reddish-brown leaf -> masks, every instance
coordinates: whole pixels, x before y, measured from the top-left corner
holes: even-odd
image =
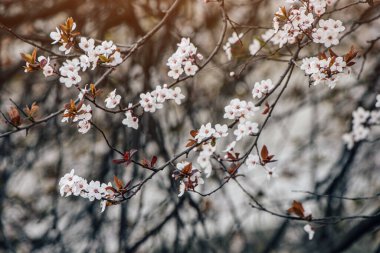
[[[182,173],[187,175],[191,173],[192,169],[192,163],[187,164],[184,168],[183,168],[181,172],[182,172]]]
[[[33,63],[36,62],[37,52],[37,48],[34,48],[34,49],[31,56],[32,56],[33,62]]]
[[[147,159],[143,158],[141,161],[141,164],[146,167],[150,167],[149,163]]]
[[[262,160],[267,160],[268,156],[269,152],[268,154],[268,150],[266,146],[267,145],[263,145],[262,149],[261,150],[261,156]]]
[[[124,158],[126,162],[131,160],[129,159],[132,159],[133,155],[138,151],[134,149],[132,149],[130,150],[125,152],[124,154]]]
[[[186,147],[191,147],[197,143],[195,140],[191,139],[189,139],[187,145],[186,143]]]
[[[21,119],[20,114],[16,107],[12,107],[8,110],[8,114],[10,118],[10,121],[13,125],[18,126],[21,124]]]
[[[287,17],[287,12],[285,7],[283,6],[282,5],[281,10],[282,12],[285,17]]]
[[[234,153],[228,152],[227,151],[227,155],[228,159],[233,161],[237,159]]]
[[[319,59],[327,59],[327,57],[325,53],[324,52],[320,52],[322,53],[319,53]]]
[[[111,186],[107,186],[105,189],[107,190],[105,191],[111,191],[115,193],[117,193],[117,190]]]
[[[286,211],[290,214],[294,214],[300,217],[300,218],[304,218],[304,209],[302,203],[295,200],[293,200],[292,206]]]
[[[236,174],[237,171],[240,166],[240,163],[233,163],[227,170],[230,175],[232,175]]]
[[[157,161],[157,156],[153,156],[151,160],[150,166],[151,166],[152,169],[155,165]]]
[[[125,162],[125,159],[115,159],[111,161],[115,164],[121,164]]]
[[[198,131],[196,130],[192,130],[191,129],[190,134],[194,139],[198,134]]]
[[[266,115],[270,110],[271,107],[270,106],[268,102],[266,100],[265,105],[265,107],[263,113],[262,111],[262,115]]]
[[[114,181],[116,186],[119,190],[122,189],[123,189],[123,185],[124,185],[122,181],[123,180],[120,180],[115,174],[114,179]]]
[[[24,111],[28,116],[29,117],[33,119],[35,116],[39,108],[39,106],[35,103],[37,102],[33,102],[33,103],[30,108],[27,105],[24,109]]]

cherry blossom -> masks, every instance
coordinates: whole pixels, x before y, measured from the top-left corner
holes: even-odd
[[[174,100],[177,105],[181,104],[181,100],[185,98],[185,97],[181,92],[181,90],[178,86],[174,89],[169,89],[165,83],[162,88],[159,84],[156,88],[156,89],[151,92],[144,93],[140,94],[140,104],[144,109],[144,111],[153,113],[154,112],[159,109],[163,108],[163,103],[167,100]]]
[[[273,167],[272,168],[267,165],[266,164],[265,168],[267,176],[267,179],[268,181],[272,179],[273,178],[278,177],[277,172],[276,174],[275,169],[277,168]]]
[[[204,183],[204,181],[201,176],[201,172],[192,166],[189,162],[185,161],[181,162],[176,164],[176,171],[174,171],[172,176],[176,179],[180,179],[179,192],[178,197],[181,197],[184,193],[185,192],[189,190],[195,190],[195,188],[199,185],[205,184]]]
[[[251,135],[258,133],[259,129],[258,128],[258,124],[254,122],[249,121],[246,121],[239,123],[237,128],[234,132],[234,134],[236,137],[236,141],[238,141],[242,139],[242,138],[246,136]]]
[[[184,71],[182,67],[183,66],[177,65],[173,66],[172,66],[170,71],[168,72],[168,76],[173,78],[174,79],[178,79],[180,76]]]
[[[87,133],[91,128],[91,125],[89,121],[82,120],[78,122],[78,131],[83,134]]]
[[[65,84],[65,86],[69,88],[73,85],[77,84],[81,81],[81,77],[79,76],[78,72],[80,69],[80,61],[76,58],[72,59],[74,60],[66,60],[60,68],[59,70],[61,75],[60,79],[59,79],[61,83]]]
[[[260,160],[258,155],[249,154],[245,162],[245,163],[249,170],[250,169],[254,169],[259,163],[260,166]]]
[[[74,180],[76,176],[74,174],[74,169],[73,169],[70,171],[71,172],[66,174],[60,179],[59,184],[60,188],[60,192],[61,196],[64,196],[66,193],[66,196],[70,196],[72,193],[72,189],[71,189],[74,184]]]
[[[226,137],[228,134],[228,126],[226,124],[222,125],[220,124],[216,124],[215,127],[215,133],[212,135],[216,138]]]
[[[78,131],[83,134],[87,133],[90,129],[91,125],[90,121],[92,117],[92,110],[90,105],[88,105],[82,104],[81,108],[79,108],[79,110],[72,111],[71,109],[65,109],[63,119],[62,117],[62,122],[68,122],[70,118],[74,122],[78,122]]]
[[[156,88],[152,93],[153,96],[156,97],[157,102],[162,103],[166,101],[168,99],[172,99],[172,90],[167,88],[167,84],[164,84],[162,88],[160,85],[156,86]],[[176,88],[180,89],[179,87]]]
[[[197,136],[195,137],[199,144],[203,139],[205,139],[210,137],[215,133],[215,129],[213,127],[212,129],[211,123],[207,123],[206,125],[202,125],[198,132]]]
[[[200,53],[197,53],[197,48],[191,43],[189,38],[182,38],[180,43],[177,44],[178,47],[175,53],[174,53],[168,58],[167,65],[170,69],[167,76],[174,78],[172,79],[178,79],[184,72],[188,76],[193,76],[197,72],[199,68],[196,64],[196,59],[201,60],[204,58]]]
[[[50,34],[50,38],[54,40],[52,43],[53,44],[54,44],[58,43],[61,39],[61,31],[57,28],[59,27],[56,27],[56,31],[51,32]]]
[[[88,121],[92,118],[92,110],[90,105],[87,105],[83,104],[78,112],[73,119],[73,122],[79,121],[83,120]]]
[[[139,121],[137,117],[133,115],[132,111],[130,110],[129,110],[125,112],[126,119],[123,119],[122,124],[126,125],[126,126],[131,128],[138,129],[138,123]],[[133,107],[132,106],[131,102],[129,105],[129,108]]]
[[[149,92],[145,93],[144,95],[144,93],[140,94],[140,105],[143,107],[144,111],[153,113],[154,112],[157,110],[162,108],[163,107],[162,103],[157,103],[156,97],[154,96]]]
[[[366,122],[370,115],[370,112],[361,107],[358,107],[352,114],[353,119],[352,122],[354,127],[357,126],[358,126]]]
[[[339,33],[343,32],[345,28],[340,20],[327,19],[329,20],[320,19],[320,17],[325,11],[327,6],[333,3],[335,1],[313,0],[308,1],[306,5],[301,1],[295,1],[291,0],[287,3],[295,3],[300,2],[302,6],[292,5],[288,11],[285,7],[281,7],[275,14],[273,20],[273,29],[268,30],[261,36],[265,41],[269,41],[281,48],[286,44],[293,44],[300,40],[306,36],[312,39],[314,43],[320,43],[327,47],[339,44]],[[314,24],[315,20],[319,20],[317,28]]]
[[[194,76],[195,74],[198,70],[199,69],[198,66],[194,65],[189,61],[187,61],[184,66],[184,71],[186,75],[190,76]]]
[[[112,198],[112,194],[107,193],[106,187],[112,186],[110,182],[107,184],[92,180],[90,183],[87,183],[87,180],[74,174],[74,168],[70,172],[66,174],[60,179],[59,184],[60,194],[67,197],[71,195],[78,196],[85,198],[91,201],[98,200],[105,198]],[[105,208],[103,205],[105,205],[102,200],[101,207],[101,212],[103,212]]]
[[[325,83],[332,89],[334,88],[338,80],[343,77],[347,76],[349,72],[349,68],[348,68],[346,63],[342,57],[329,57],[320,59],[316,57],[312,57],[310,58],[304,58],[302,61],[301,70],[304,70],[306,74],[310,76],[310,78],[314,85],[317,85],[321,83]]]
[[[91,39],[84,38],[86,37],[81,37],[80,42],[78,45],[81,49],[85,52],[93,51],[95,46],[95,42],[94,39],[90,38]]]
[[[120,95],[116,95],[116,89],[114,90],[108,94],[107,98],[105,99],[106,107],[111,109],[116,107],[120,102],[121,97]]]
[[[313,35],[312,33],[313,40],[315,43],[319,43],[324,44],[325,47],[329,47],[333,45],[338,45],[339,43],[339,37],[338,39],[339,34],[345,30],[345,28],[340,20],[336,20],[330,19],[326,20],[320,19],[318,25],[319,23],[319,28],[314,30]]]
[[[227,105],[224,109],[225,111],[224,118],[231,119],[248,119],[252,118],[255,114],[255,112],[259,110],[259,107],[257,107],[251,102],[247,102],[243,100],[237,99],[232,99],[229,105]]]
[[[171,90],[171,94],[170,95],[171,99],[173,99],[174,100],[176,104],[180,105],[182,102],[181,100],[185,98],[185,96],[181,93],[181,89],[179,87],[175,87],[177,88]]]
[[[103,188],[101,186],[99,181],[91,181],[88,185],[88,198],[90,201],[94,201],[95,199],[100,200],[102,198],[102,194],[105,192]]]
[[[304,226],[304,231],[308,234],[309,240],[312,240],[314,236],[315,232],[313,228],[310,224],[308,224]]]
[[[345,133],[342,138],[348,149],[352,149],[355,143],[361,141],[366,140],[370,134],[371,127],[375,126],[380,124],[380,110],[376,109],[370,111],[366,110],[362,107],[358,107],[352,114],[352,131],[349,133]],[[376,100],[376,105],[378,102]],[[378,94],[376,98],[379,96]]]
[[[263,80],[259,82],[255,82],[254,87],[252,91],[252,94],[253,98],[260,98],[264,95],[269,93],[274,87],[274,86],[271,79],[266,79],[268,80]]]

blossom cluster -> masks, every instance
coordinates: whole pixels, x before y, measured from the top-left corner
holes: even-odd
[[[224,118],[235,120],[240,119],[238,120],[244,121],[241,119],[248,119],[252,118],[255,114],[255,112],[259,110],[259,107],[257,107],[250,101],[241,100],[237,98],[235,98],[230,101],[229,105],[225,106],[224,111],[225,111]]]
[[[352,149],[355,143],[367,139],[369,135],[370,131],[370,127],[380,124],[380,110],[378,109],[373,110],[369,111],[359,106],[352,114],[352,131],[343,135],[343,140],[346,144],[348,149]],[[376,96],[377,101],[375,107],[380,108],[380,94]]]
[[[121,55],[112,41],[104,41],[99,45],[95,46],[95,42],[93,39],[89,39],[82,37],[78,46],[82,49],[84,53],[79,58],[75,58],[71,60],[66,60],[60,68],[60,82],[64,84],[67,88],[77,84],[81,81],[81,77],[79,74],[80,69],[83,72],[90,68],[93,70],[95,69],[99,62],[105,65],[115,66],[121,63],[122,61]]]
[[[113,198],[113,194],[107,191],[107,187],[111,187],[113,185],[109,182],[108,184],[102,183],[98,181],[92,181],[88,184],[87,180],[81,177],[74,174],[74,169],[72,169],[71,172],[66,174],[60,179],[59,184],[60,192],[61,196],[67,197],[71,195],[75,196],[79,196],[87,199],[90,201],[98,200],[102,200],[101,203],[101,211],[102,213],[105,209],[107,201],[106,199],[110,199]]]
[[[252,91],[253,98],[259,98],[259,99],[264,95],[268,94],[274,87],[274,86],[271,79],[266,79],[268,80],[263,80],[260,82],[256,82]]]
[[[305,5],[306,3],[308,7],[308,8],[313,11],[316,15],[320,16],[325,13],[327,6],[331,6],[337,1],[335,0],[286,0],[287,3],[291,3],[291,4],[299,2]]]
[[[78,131],[83,134],[87,133],[90,129],[91,125],[90,121],[92,117],[92,110],[90,105],[86,105],[82,103],[78,109],[75,105],[73,101],[71,101],[70,105],[66,106],[66,108],[64,112],[62,122],[68,122],[71,118],[72,122],[78,122]]]
[[[43,75],[46,77],[52,76],[54,72],[54,70],[52,66],[50,64],[50,59],[48,56],[47,58],[44,56],[39,56],[38,59],[39,64],[43,71]]]
[[[65,24],[60,25],[60,28],[56,27],[56,31],[50,32],[50,36],[53,41],[52,45],[53,44],[55,44],[59,42],[61,45],[59,48],[59,50],[64,52],[65,54],[69,54],[71,50],[75,44],[75,39],[79,34],[79,32],[75,32],[76,26],[76,24],[71,16],[66,20]]]
[[[233,133],[235,137],[235,141],[230,144],[224,152],[230,152],[236,144],[236,141],[239,141],[247,136],[253,136],[259,132],[258,123],[251,120],[259,109],[250,101],[241,100],[236,98],[230,101],[229,105],[225,106],[224,110],[225,110],[224,118],[237,121],[237,126]],[[226,125],[216,124],[214,128],[212,126],[210,122],[201,126],[196,132],[194,138],[197,143],[201,143],[208,139],[216,139],[226,137],[228,134],[228,126]],[[200,166],[204,171],[208,178],[211,174],[212,170],[211,157],[215,151],[215,145],[213,145],[207,141],[201,147],[201,151],[198,156],[197,161]],[[255,90],[257,88],[260,92],[260,97],[264,94],[266,94],[274,88],[272,81],[269,79],[255,83],[255,87],[252,93],[254,98],[258,96]],[[273,175],[273,169],[267,168],[268,175]]]
[[[273,178],[278,177],[277,173],[276,172],[276,167],[271,167],[267,164],[262,164],[258,155],[253,154],[249,154],[245,162],[245,166],[250,170],[255,169],[258,165],[263,167],[266,173],[267,179],[269,181]]]
[[[156,89],[151,92],[144,93],[140,94],[140,99],[139,103],[144,110],[146,112],[150,112],[152,113],[159,109],[163,108],[163,103],[167,100],[174,100],[177,105],[181,104],[181,100],[185,98],[185,97],[181,92],[181,88],[177,87],[173,89],[172,88],[168,88],[166,84],[164,84],[162,88],[159,84],[156,88]]]
[[[22,58],[25,60],[26,64],[24,67],[24,72],[29,73],[27,72],[32,72],[38,70],[42,70],[45,77],[48,77],[54,74],[54,70],[52,66],[50,64],[50,57],[40,56],[37,59],[37,49],[35,48],[32,53],[33,54],[27,54],[21,53]]]
[[[327,6],[332,4],[335,1],[327,1],[323,0],[313,1],[308,1],[299,0],[295,1],[287,1],[293,3],[300,3],[300,5],[291,6],[289,10],[282,6],[275,14],[273,20],[273,29],[269,29],[261,37],[266,41],[270,41],[281,48],[286,44],[293,44],[300,40],[305,36],[312,39],[313,42],[322,44],[326,47],[339,44],[339,33],[343,32],[345,28],[340,20],[327,19],[327,20],[319,19],[319,17],[325,10]],[[318,28],[314,26],[315,21],[318,20]]]
[[[201,172],[192,166],[192,164],[186,161],[182,161],[184,162],[177,163],[176,166],[176,170],[173,172],[172,177],[176,180],[180,180],[179,191],[179,192],[178,196],[181,197],[184,193],[185,192],[189,190],[193,190],[194,191],[197,186],[200,185],[204,184],[204,181],[201,176]]]
[[[324,83],[328,85],[331,89],[335,87],[336,83],[341,77],[346,76],[350,71],[343,57],[331,57],[325,58],[311,57],[309,58],[304,58],[301,66],[301,70],[305,71],[305,74],[310,76],[312,82],[315,86],[320,83]]]
[[[206,125],[202,125],[195,136],[195,140],[199,143],[208,138],[216,138],[214,139],[223,138],[228,136],[228,126],[226,125],[216,124],[214,128],[211,125],[211,123],[207,123]],[[203,169],[205,174],[207,178],[211,175],[212,170],[211,157],[217,148],[209,142],[208,142],[201,146],[201,150],[197,159],[197,162],[202,169]]]
[[[79,71],[85,71],[90,68],[94,70],[99,63],[108,66],[118,66],[122,61],[121,55],[119,51],[112,41],[102,41],[99,45],[95,45],[95,40],[91,38],[89,39],[81,36],[79,44],[76,39],[79,35],[79,32],[75,32],[76,24],[71,17],[66,20],[65,24],[56,27],[56,31],[51,32],[50,36],[53,41],[52,44],[61,43],[59,50],[67,54],[71,52],[72,48],[78,48],[82,53],[78,58],[74,58],[70,60],[66,60],[59,69],[60,81],[63,84],[68,88],[79,83],[81,80],[81,76],[79,75]]]
[[[224,118],[235,120],[238,120],[238,124],[236,130],[234,130],[234,134],[237,142],[246,136],[253,135],[259,132],[258,124],[252,120],[259,108],[254,105],[251,101],[246,101],[235,98],[230,101],[229,105],[225,106],[224,111],[225,111]],[[252,91],[253,98],[261,98],[265,94],[269,93],[274,87],[271,80],[269,79],[267,80],[263,80],[260,82],[256,82]]]
[[[339,43],[339,33],[344,32],[345,28],[340,20],[336,20],[330,19],[326,20],[320,19],[318,25],[319,23],[319,28],[317,29],[318,28],[313,29],[312,38],[313,36],[313,42],[316,43],[324,44],[325,47],[330,47],[334,45],[338,45]]]
[[[196,59],[201,60],[203,59],[203,55],[197,52],[197,48],[191,43],[189,38],[182,38],[180,43],[177,44],[178,48],[169,58],[167,62],[167,66],[169,66],[170,70],[168,73],[168,76],[174,79],[178,79],[184,72],[188,76],[194,76],[196,72],[197,72],[199,68],[196,63]]]

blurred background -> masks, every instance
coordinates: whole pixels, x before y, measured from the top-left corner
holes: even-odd
[[[155,176],[136,196],[120,205],[108,207],[104,213],[100,213],[99,203],[76,197],[61,198],[57,181],[74,167],[76,174],[91,180],[112,181],[114,174],[126,181],[130,179],[140,181],[148,175],[147,171],[130,164],[127,168],[111,163],[121,156],[110,149],[101,134],[92,128],[85,136],[77,132],[76,125],[61,123],[61,115],[31,129],[0,137],[0,252],[380,252],[379,210],[380,176],[379,129],[373,128],[368,141],[357,144],[350,150],[345,148],[341,135],[351,130],[352,112],[359,106],[369,109],[374,106],[376,94],[380,93],[379,22],[380,9],[376,1],[373,6],[363,1],[349,7],[323,16],[342,20],[346,28],[341,43],[333,50],[341,56],[353,46],[360,52],[350,77],[339,82],[333,91],[324,85],[311,86],[303,72],[296,66],[287,88],[260,137],[259,146],[265,144],[278,161],[274,165],[279,176],[268,182],[264,170],[241,168],[239,182],[267,208],[285,214],[294,199],[300,201],[312,211],[314,217],[338,217],[315,227],[315,238],[309,241],[303,227],[306,223],[277,217],[250,207],[250,200],[233,180],[211,196],[203,197],[195,193],[187,193],[178,199],[178,184],[170,177],[174,167],[169,167]],[[235,31],[244,33],[241,44],[230,62],[222,49],[197,75],[178,84],[186,96],[184,104],[166,103],[163,109],[153,114],[144,114],[140,119],[139,129],[135,130],[122,125],[123,114],[108,114],[93,107],[93,120],[105,133],[112,144],[120,150],[138,149],[137,158],[159,156],[158,165],[163,163],[184,149],[191,129],[197,129],[204,123],[223,123],[224,107],[234,98],[250,100],[254,82],[271,78],[275,83],[286,68],[294,47],[288,46],[274,54],[275,46],[267,46],[259,57],[250,57],[248,47],[254,38],[259,38],[272,24],[273,13],[286,1],[270,0],[225,0],[225,9],[231,21],[223,42]],[[58,47],[51,44],[49,33],[69,17],[73,17],[82,36],[112,41],[127,48],[149,31],[162,19],[173,0],[0,0],[0,110],[5,114],[13,104],[10,98],[23,108],[37,102],[40,108],[37,117],[43,117],[59,110],[79,93],[75,88],[68,89],[54,77],[45,78],[41,72],[23,73],[21,53],[30,53],[33,49],[31,42],[58,53]],[[122,105],[139,102],[139,94],[169,82],[167,62],[182,37],[188,37],[206,58],[216,46],[221,35],[223,24],[219,4],[195,0],[182,0],[160,30],[98,86],[104,91],[99,101],[115,88],[122,97]],[[219,186],[225,174],[214,165],[214,171],[199,191],[207,193]],[[100,67],[83,75],[81,85],[96,81],[106,70]],[[313,56],[325,49],[312,44],[301,51],[300,58]],[[330,11],[356,2],[345,0],[338,0]],[[0,134],[14,129],[1,118]],[[247,141],[238,144],[236,150],[244,153],[251,143]],[[234,139],[232,135],[218,146],[219,152]],[[52,62],[61,65],[65,58],[51,56]],[[338,218],[363,215],[373,217],[342,220]],[[49,56],[47,52],[38,49],[38,55]],[[298,191],[310,191],[324,196],[303,193]],[[187,160],[197,159],[193,153]],[[360,197],[355,200],[340,197]],[[241,73],[231,77],[230,72]]]

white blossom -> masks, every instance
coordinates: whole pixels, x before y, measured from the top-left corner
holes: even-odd
[[[105,99],[106,107],[111,109],[116,107],[120,102],[121,97],[120,95],[116,95],[116,89],[114,90],[108,94],[107,98]]]
[[[304,226],[304,231],[308,234],[309,240],[312,240],[314,236],[315,232],[313,228],[312,228],[310,224],[308,224]]]

